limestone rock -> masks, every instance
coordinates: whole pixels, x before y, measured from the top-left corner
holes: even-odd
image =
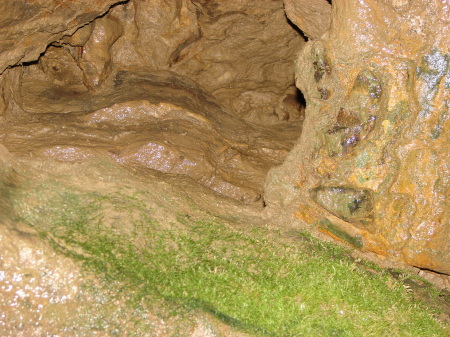
[[[62,33],[57,32],[49,35],[47,44],[31,55],[28,51],[25,61],[36,60],[41,52],[45,56],[45,47],[50,44],[68,51],[83,71],[83,80],[88,89],[97,89],[114,71],[135,67],[145,67],[152,71],[170,69],[176,73],[188,76],[211,94],[229,112],[254,123],[265,124],[278,124],[301,119],[303,107],[296,102],[285,104],[298,93],[293,90],[293,60],[304,43],[303,38],[289,24],[285,16],[282,1],[267,0],[255,2],[234,0],[225,2],[217,1],[148,0],[142,1],[133,0],[112,7],[106,15],[73,27],[67,21],[68,28]],[[9,65],[17,64],[12,61]],[[78,81],[78,76],[73,77]]]
[[[83,73],[77,62],[68,50],[61,47],[50,46],[39,60],[39,64],[43,72],[56,84],[60,86],[73,87],[81,87],[80,90],[83,90]]]
[[[5,117],[9,126],[0,137],[10,151],[24,155],[48,157],[74,162],[87,160],[101,153],[106,153],[125,165],[138,166],[171,174],[184,174],[220,193],[247,202],[261,201],[264,178],[269,168],[282,162],[301,129],[303,106],[297,98],[293,75],[293,59],[305,40],[288,24],[281,1],[241,2],[162,0],[133,0],[119,4],[94,20],[61,35],[54,34],[49,45],[36,64],[10,69],[2,77],[3,87],[12,90],[5,97]],[[35,130],[31,138],[24,135],[29,128]],[[48,113],[65,115],[48,117]]]
[[[301,138],[282,166],[270,172],[266,187],[265,199],[269,206],[289,208],[303,220],[317,225],[322,230],[349,243],[362,242],[362,248],[405,261],[411,265],[450,274],[450,230],[449,193],[450,123],[448,102],[450,97],[449,7],[441,1],[408,1],[342,0],[333,2],[333,17],[330,31],[317,41],[309,41],[296,62],[297,85],[305,95],[307,102],[306,118]]]
[[[197,7],[198,25],[202,34],[201,38],[182,49],[172,61],[172,69],[188,76],[205,88],[230,112],[249,121],[264,124],[274,123],[279,121],[275,111],[280,101],[289,95],[293,81],[293,61],[304,42],[301,36],[288,24],[281,1],[264,0],[255,2],[235,0],[225,2],[217,0],[210,1],[198,0],[193,2]],[[290,107],[288,113],[292,120],[298,118],[295,107]]]
[[[0,288],[2,292],[0,303],[2,314],[0,321],[0,332],[2,336],[37,336],[42,335],[43,331],[50,332],[63,331],[65,324],[70,324],[71,316],[76,314],[76,306],[83,306],[77,298],[80,294],[80,288],[82,281],[80,269],[68,258],[57,256],[49,245],[43,242],[31,227],[21,224],[12,225],[4,220],[0,214],[0,246],[2,253],[0,265],[2,271],[0,277]]]
[[[48,335],[75,336],[120,336],[128,334],[139,336],[198,336],[202,333],[214,333],[223,336],[246,336],[201,310],[177,311],[172,303],[151,296],[147,297],[142,305],[129,303],[137,294],[119,282],[105,281],[104,276],[95,275],[79,262],[90,253],[58,236],[61,232],[43,233],[48,227],[61,225],[65,229],[67,223],[49,220],[54,214],[45,207],[58,199],[57,205],[65,202],[60,197],[73,188],[110,194],[112,185],[121,190],[143,191],[142,182],[146,181],[145,206],[152,210],[151,217],[157,221],[175,222],[178,212],[195,215],[185,201],[188,196],[193,203],[203,206],[213,203],[224,212],[233,212],[234,217],[242,212],[242,204],[230,199],[221,198],[222,203],[210,190],[205,193],[192,193],[194,184],[186,179],[167,181],[159,180],[154,174],[143,179],[109,160],[76,165],[67,162],[57,165],[31,160],[22,160],[10,153],[0,144],[0,312],[0,335],[6,337],[38,337]],[[129,215],[119,217],[119,230],[126,237],[130,227],[136,224],[134,218]],[[108,205],[105,210],[110,224],[118,218],[114,208]],[[208,214],[199,207],[197,211],[203,218]],[[67,174],[72,177],[68,183]],[[33,225],[22,222],[19,218]],[[74,256],[80,258],[76,262]]]
[[[42,71],[50,67],[35,65],[20,70],[22,78],[15,87],[15,102],[20,106],[15,113],[24,115],[9,122],[9,128],[1,136],[2,142],[10,151],[20,155],[74,162],[82,162],[97,156],[109,156],[124,165],[144,170],[155,170],[169,174],[185,175],[221,194],[247,203],[262,202],[261,196],[265,177],[270,167],[281,163],[292,146],[298,132],[298,126],[288,127],[284,125],[267,127],[252,125],[225,112],[212,96],[187,77],[168,71],[149,72],[142,68],[117,73],[112,81],[94,91],[81,90],[79,86],[68,85],[70,81],[75,81],[74,73],[61,71],[57,82],[53,74]],[[49,64],[54,51],[71,58],[63,48],[52,48],[48,56],[43,57],[41,63]],[[24,112],[36,115],[30,120]],[[78,85],[82,80],[82,74],[78,74]]]
[[[331,18],[331,6],[328,0],[317,0],[313,1],[307,0],[284,0],[286,13],[289,19],[298,27],[299,27],[306,36],[312,39],[318,39],[329,29]]]
[[[110,13],[120,20],[124,28],[123,38],[119,39],[111,49],[112,64],[118,69],[128,68],[133,66],[146,67],[152,70],[169,70],[188,76],[211,94],[229,112],[253,122],[264,124],[276,124],[283,120],[298,120],[300,113],[297,106],[283,104],[282,100],[292,94],[293,82],[293,62],[297,53],[304,44],[304,40],[288,23],[284,13],[282,1],[265,0],[256,2],[248,1],[216,1],[147,0],[143,1],[132,1],[122,6],[115,7]]]
[[[0,74],[8,67],[20,63],[24,63],[37,60],[42,52],[43,53],[49,44],[60,39],[65,35],[69,35],[73,33],[80,27],[90,22],[107,11],[109,7],[118,2],[117,0],[87,0],[59,2],[52,0],[45,0],[33,1],[20,0],[16,1],[2,1],[0,5]]]
[[[450,86],[449,9],[443,2],[411,0],[354,0],[318,1],[284,0],[287,15],[311,39],[307,44],[286,19],[282,1],[150,0],[70,2],[61,4],[48,0],[32,2],[22,0],[0,4],[1,85],[0,104],[0,141],[17,155],[80,162],[103,154],[133,168],[185,175],[225,195],[248,202],[258,199],[263,190],[264,177],[269,168],[282,162],[302,130],[303,106],[294,85],[292,62],[300,51],[296,66],[296,84],[307,99],[308,113],[301,138],[281,167],[270,172],[266,185],[265,200],[270,209],[278,209],[315,223],[323,230],[363,248],[402,259],[415,266],[449,273],[448,243],[449,155],[448,90]]]
[[[112,49],[112,63],[119,68],[138,66],[144,66],[150,70],[157,70],[168,69],[174,60],[178,58],[181,51],[202,36],[198,25],[197,8],[192,1],[176,0],[165,1],[161,0],[133,0],[112,9],[111,14],[119,19],[124,28],[124,35]]]
[[[83,49],[81,57],[79,61],[80,67],[83,71],[86,85],[90,88],[99,87],[109,74],[111,69],[111,54],[110,50],[112,46],[123,33],[123,27],[119,20],[113,16],[108,15],[97,19],[93,23],[92,33],[87,41],[83,46]]]

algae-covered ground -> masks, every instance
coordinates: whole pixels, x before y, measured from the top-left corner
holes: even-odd
[[[443,304],[448,295],[405,271],[385,270],[370,262],[352,257],[350,250],[333,244],[320,241],[304,230],[285,231],[257,217],[257,211],[209,194],[193,193],[189,182],[171,180],[161,181],[158,177],[124,170],[106,161],[83,165],[61,164],[57,169],[34,165],[35,176],[21,179],[7,190],[15,220],[33,227],[43,241],[51,243],[58,256],[70,257],[88,275],[95,275],[97,281],[85,284],[89,291],[104,294],[88,297],[94,301],[103,295],[102,303],[116,303],[122,312],[129,310],[126,325],[114,324],[111,306],[96,306],[96,322],[87,324],[80,318],[70,324],[85,326],[78,335],[86,335],[91,328],[97,335],[136,336],[195,336],[192,330],[199,312],[231,328],[227,330],[210,327],[196,334],[206,336],[236,336],[240,333],[255,336],[447,336],[450,331]],[[177,327],[160,334],[151,329],[154,320],[162,320]],[[414,286],[420,289],[420,297]]]

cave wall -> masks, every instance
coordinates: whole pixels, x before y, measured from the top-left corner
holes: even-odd
[[[142,66],[154,70],[169,69],[175,73],[187,76],[213,95],[227,111],[249,121],[264,124],[274,123],[281,119],[298,119],[300,115],[299,109],[290,107],[286,102],[296,95],[293,76],[293,62],[298,52],[304,44],[304,40],[286,19],[282,1],[242,1],[198,0],[192,1],[172,0],[168,2],[159,0],[131,1],[124,6],[119,6],[112,11],[111,15],[119,18],[125,28],[125,35],[111,49],[113,64],[119,68]]]
[[[266,124],[288,119],[299,119],[300,113],[295,101],[296,92],[293,75],[293,61],[305,41],[286,19],[282,0],[264,0],[257,3],[249,1],[153,0],[63,2],[49,0],[33,2],[23,0],[2,3],[0,38],[2,48],[0,74],[7,68],[39,61],[45,73],[60,84],[73,84],[82,82],[90,90],[97,90],[110,75],[119,69],[141,67],[149,71],[169,69],[175,73],[188,76],[213,95],[227,111],[252,122]]]
[[[345,241],[356,247],[400,259],[418,267],[449,273],[449,89],[450,85],[448,35],[450,16],[447,1],[390,0],[310,1],[305,0],[265,1],[173,0],[88,1],[66,2],[52,0],[28,1],[22,0],[0,4],[0,87],[0,142],[14,155],[75,162],[105,154],[123,163],[175,174],[184,174],[222,194],[248,202],[261,202],[264,178],[270,167],[285,162],[269,172],[263,198],[269,213],[292,215],[339,240]],[[297,85],[307,100],[307,116],[302,130],[302,110],[294,83],[294,71]],[[287,22],[285,15],[302,31],[308,42]]]
[[[0,5],[0,74],[8,67],[36,60],[40,54],[44,52],[48,45],[66,35],[71,35],[79,28],[89,23],[106,12],[112,5],[118,2],[117,0],[99,0],[93,1],[89,0],[69,1],[64,2],[52,0],[45,0],[31,1],[20,0],[16,1],[3,1]]]
[[[450,124],[449,112],[450,84],[450,61],[449,38],[450,9],[447,1],[385,0],[335,0],[329,12],[322,11],[323,21],[331,20],[331,27],[320,36],[295,15],[302,15],[291,8],[291,17],[311,38],[296,60],[296,83],[305,96],[307,103],[306,117],[301,138],[282,166],[271,171],[266,185],[265,198],[269,208],[282,209],[337,239],[347,242],[356,247],[403,260],[412,265],[450,274],[450,215],[449,211],[450,191]],[[300,6],[303,1],[286,1],[286,7],[295,2]]]
[[[40,5],[32,5],[27,1],[4,4],[5,25],[0,35],[4,49],[0,71],[15,65],[35,61],[46,57],[60,63],[66,68],[72,62],[72,70],[64,74],[46,67],[47,73],[65,82],[79,77],[82,70],[84,84],[90,89],[98,88],[115,69],[144,67],[148,70],[170,69],[176,73],[188,76],[214,95],[226,109],[252,121],[264,123],[279,118],[298,118],[296,109],[287,109],[282,99],[297,94],[293,85],[293,62],[304,41],[286,20],[282,1],[261,1],[257,3],[237,1],[213,1],[157,0],[133,1],[96,1],[90,6],[79,4],[77,6],[44,0]],[[11,12],[15,18],[15,23],[11,24]]]
[[[261,198],[265,177],[269,168],[281,163],[300,134],[304,108],[297,99],[297,90],[294,84],[294,58],[305,42],[285,17],[282,1],[265,0],[260,2],[242,1],[131,0],[109,3],[96,12],[97,17],[83,16],[86,9],[82,6],[70,15],[87,19],[75,24],[59,10],[59,2],[42,2],[42,10],[54,13],[49,20],[66,22],[57,32],[39,40],[33,31],[23,31],[27,38],[37,40],[21,63],[12,59],[0,79],[2,93],[0,103],[0,123],[3,119],[0,141],[10,152],[20,156],[76,162],[99,156],[109,156],[121,164],[165,173],[186,175],[219,193],[245,202],[262,204]],[[37,31],[48,30],[45,23],[32,16]],[[17,34],[19,23],[11,27],[0,39]],[[11,53],[22,49],[24,42],[18,38],[15,46],[10,46]],[[28,1],[14,5],[21,8],[29,5]],[[15,6],[6,9],[13,14]]]

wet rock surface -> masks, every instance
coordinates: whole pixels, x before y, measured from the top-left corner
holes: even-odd
[[[28,114],[15,120],[8,123],[8,129],[1,135],[3,144],[12,152],[24,156],[38,156],[70,161],[81,161],[100,154],[106,154],[126,165],[136,165],[166,173],[184,174],[222,194],[249,203],[260,201],[265,175],[270,167],[280,164],[292,146],[300,128],[300,123],[283,124],[271,126],[252,125],[225,112],[213,97],[188,78],[169,71],[151,72],[140,70],[119,72],[113,79],[110,88],[93,93],[86,91],[79,92],[74,86],[65,89],[48,82],[49,86],[36,84],[42,81],[43,74],[37,67],[21,74],[22,79],[17,89],[17,104]],[[34,136],[30,137],[29,130],[34,129]]]
[[[158,336],[244,336],[200,311],[180,316],[147,308],[132,311],[94,276],[83,274],[77,263],[55,251],[35,230],[17,221],[30,205],[66,184],[94,192],[111,190],[122,183],[124,188],[145,186],[152,194],[145,202],[155,208],[155,217],[165,223],[176,220],[179,214],[213,215],[241,223],[259,223],[264,204],[266,218],[295,220],[355,247],[439,273],[450,274],[449,229],[449,119],[450,55],[448,44],[450,13],[443,1],[340,1],[266,0],[259,1],[177,0],[84,1],[68,2],[45,0],[32,2],[22,0],[0,4],[0,162],[0,285],[2,293],[0,335],[37,336],[47,333],[70,335],[120,335],[127,331]],[[29,186],[48,179],[59,182],[37,196]],[[448,279],[438,274],[421,272],[431,280],[448,288]],[[24,189],[31,197],[10,194]],[[99,328],[97,319],[110,324]],[[116,225],[113,211],[108,222]],[[186,204],[202,205],[194,210]],[[295,29],[287,18],[301,29]]]
[[[156,303],[150,307],[129,307],[128,298],[119,297],[121,286],[106,286],[94,275],[88,275],[71,259],[53,250],[57,247],[70,254],[79,254],[52,237],[43,238],[41,232],[18,221],[39,200],[49,205],[52,196],[65,189],[65,182],[94,194],[102,190],[106,195],[118,186],[139,190],[144,184],[151,195],[146,202],[154,217],[165,224],[176,223],[179,215],[208,217],[212,214],[236,221],[244,216],[246,223],[259,221],[264,181],[269,168],[281,164],[301,132],[305,104],[294,85],[293,60],[305,41],[285,19],[282,1],[224,1],[145,0],[62,3],[57,1],[18,1],[2,4],[0,39],[2,46],[0,112],[0,231],[2,250],[0,265],[1,307],[0,336],[40,336],[44,334],[116,336],[133,334],[137,336],[246,336],[202,311],[181,311],[170,303]],[[105,221],[126,233],[132,220],[110,211]],[[10,195],[12,190],[21,191],[28,190],[26,195]],[[49,223],[39,223],[41,231]]]
[[[32,1],[21,0],[3,2],[0,6],[0,41],[1,49],[0,74],[8,67],[21,63],[34,61],[44,52],[48,45],[66,35],[71,35],[79,28],[89,23],[106,12],[118,0],[106,0],[66,2],[62,3],[60,1],[48,0]]]
[[[228,110],[234,114],[251,122],[266,125],[276,122],[276,111],[280,109],[284,110],[281,119],[299,120],[300,114],[295,104],[289,104],[289,97],[297,94],[292,86],[293,78],[292,63],[300,49],[304,44],[303,38],[288,24],[281,1],[260,1],[256,2],[235,0],[229,1],[193,1],[197,8],[198,25],[202,38],[180,50],[172,64],[174,70],[190,77],[209,90],[216,99]]]
[[[308,37],[315,40],[319,39],[329,28],[331,17],[331,6],[330,1],[324,0],[313,1],[303,0],[284,0],[286,14],[291,21]]]
[[[126,165],[135,165],[172,174],[184,174],[220,193],[247,203],[260,202],[266,173],[270,167],[281,164],[300,133],[304,107],[293,84],[293,58],[305,41],[287,22],[281,1],[266,1],[257,5],[247,2],[198,2],[173,1],[169,3],[149,0],[119,3],[102,16],[77,30],[54,41],[33,65],[9,70],[2,79],[5,87],[5,131],[0,134],[3,143],[11,152],[25,156],[53,157],[62,160],[81,161],[104,152]]]
[[[318,225],[320,229],[335,237],[374,252],[403,260],[414,266],[446,273],[450,273],[450,230],[448,180],[450,173],[448,163],[449,153],[448,83],[449,72],[448,59],[449,55],[447,34],[449,17],[448,6],[440,1],[388,1],[333,1],[331,29],[324,35],[308,42],[296,63],[297,85],[305,95],[307,102],[307,112],[302,136],[282,166],[271,171],[265,188],[265,199],[269,206],[293,209],[300,219]]]

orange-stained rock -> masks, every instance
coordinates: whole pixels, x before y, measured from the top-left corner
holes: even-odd
[[[307,99],[307,110],[302,136],[282,166],[270,171],[266,185],[265,200],[269,207],[282,207],[292,213],[300,214],[302,219],[317,225],[322,230],[357,247],[400,259],[414,266],[450,274],[450,88],[450,7],[440,0],[418,1],[335,0],[332,6],[332,22],[330,30],[317,41],[309,41],[300,54],[296,64],[296,83]],[[315,210],[304,213],[296,207],[299,203]]]

